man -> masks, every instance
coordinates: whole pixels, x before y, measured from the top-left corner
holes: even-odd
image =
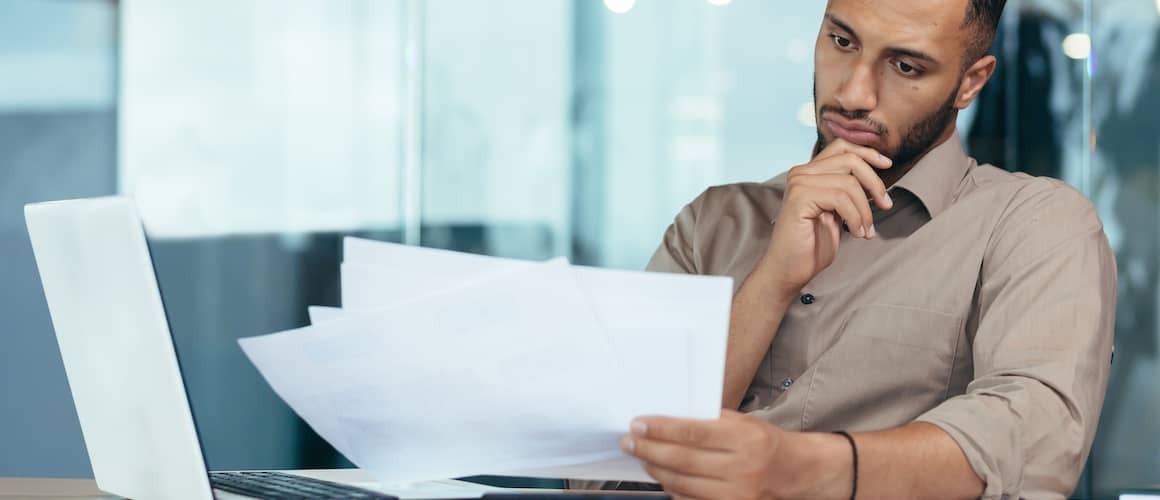
[[[1107,382],[1113,331],[1116,283],[1114,258],[1093,207],[1064,183],[979,166],[964,154],[956,133],[955,117],[975,99],[996,68],[996,57],[987,55],[1005,2],[1001,0],[829,0],[815,48],[815,86],[818,140],[813,159],[766,183],[712,187],[681,211],[648,267],[654,271],[734,276],[736,285],[728,345],[722,418],[711,422],[641,416],[621,443],[665,490],[679,498],[1064,498],[1072,492],[1091,446]]]

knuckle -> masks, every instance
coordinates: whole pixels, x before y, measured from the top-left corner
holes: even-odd
[[[747,436],[747,441],[752,444],[760,447],[766,444],[770,434],[767,428],[764,425],[755,424],[747,426],[746,432]]]
[[[803,181],[795,180],[787,184],[787,190],[785,195],[785,199],[787,203],[792,200],[795,200],[801,197],[806,192],[810,190],[810,186]]]
[[[633,454],[643,459],[647,460],[652,459],[655,452],[651,444],[641,438],[634,441],[634,447]]]
[[[694,444],[699,444],[705,439],[705,433],[699,427],[690,425],[684,428],[682,432],[682,436],[687,443]]]

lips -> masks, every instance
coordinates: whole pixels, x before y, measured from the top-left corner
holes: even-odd
[[[877,132],[863,126],[850,122],[844,122],[829,118],[823,118],[823,125],[834,135],[851,143],[864,146],[868,146],[877,143],[880,137]]]

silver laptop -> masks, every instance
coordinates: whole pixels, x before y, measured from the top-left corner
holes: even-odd
[[[288,498],[397,498],[384,493],[287,473],[253,471],[208,473],[141,221],[130,198],[110,197],[26,205],[25,216],[43,287],[97,485],[105,492],[136,499]],[[487,489],[476,484],[474,489],[447,483],[440,485],[443,492],[462,491],[454,496],[479,498]]]

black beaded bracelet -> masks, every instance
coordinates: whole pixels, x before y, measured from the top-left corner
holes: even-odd
[[[851,447],[853,455],[853,483],[852,487],[851,500],[856,500],[858,481],[858,472],[859,468],[858,463],[858,450],[854,439],[847,431],[836,431],[833,433],[845,437]]]

